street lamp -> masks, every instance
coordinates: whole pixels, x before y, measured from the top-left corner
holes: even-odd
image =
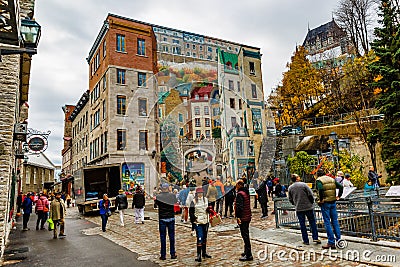
[[[18,40],[19,46],[0,46],[0,63],[1,61],[1,55],[5,55],[20,54],[26,53],[32,55],[37,53],[37,48],[41,34],[41,26],[35,21],[27,18],[25,19],[21,19],[21,27],[20,27]]]
[[[337,136],[336,132],[331,132],[329,135],[329,139],[333,141],[335,145],[335,148],[337,152],[337,162],[338,170],[340,169],[339,152],[339,140]]]

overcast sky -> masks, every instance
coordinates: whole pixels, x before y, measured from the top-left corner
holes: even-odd
[[[63,144],[63,113],[61,107],[66,104],[76,104],[83,92],[88,89],[88,66],[85,59],[108,13],[119,15],[146,22],[254,46],[261,48],[264,91],[267,95],[280,81],[286,65],[294,51],[296,44],[302,44],[307,32],[308,25],[312,29],[328,22],[332,19],[332,13],[337,6],[339,0],[254,0],[250,1],[234,0],[204,0],[200,1],[184,0],[171,0],[167,1],[153,0],[140,1],[132,0],[36,0],[35,18],[42,27],[42,33],[37,55],[33,56],[29,102],[29,127],[41,131],[50,130],[49,146],[45,154],[56,164],[61,164],[61,151]]]

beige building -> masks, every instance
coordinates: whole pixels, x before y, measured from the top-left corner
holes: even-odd
[[[39,193],[45,189],[49,189],[54,184],[55,180],[55,172],[56,166],[42,153],[35,155],[29,155],[26,163],[24,163],[23,169],[21,175],[21,191],[24,195],[28,192],[32,192]]]

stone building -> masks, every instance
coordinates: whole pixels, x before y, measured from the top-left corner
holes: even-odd
[[[7,55],[3,52],[1,56],[0,69],[0,133],[0,236],[0,257],[3,255],[6,242],[12,225],[17,189],[16,183],[20,176],[24,154],[21,150],[24,139],[17,140],[17,132],[26,133],[27,125],[23,124],[27,118],[21,111],[28,99],[29,87],[31,55],[19,51],[20,54]],[[20,24],[21,18],[26,18],[33,19],[34,15],[34,0],[22,0],[18,1],[3,1],[0,15],[10,19],[0,25],[0,42],[3,49],[10,44],[6,39],[9,37],[16,42],[11,48],[19,47],[19,35],[20,33],[17,29]]]
[[[29,155],[27,162],[23,164],[23,169],[21,173],[21,191],[24,195],[28,192],[33,192],[37,193],[45,189],[49,189],[54,183],[54,177],[56,166],[42,153],[35,155]]]

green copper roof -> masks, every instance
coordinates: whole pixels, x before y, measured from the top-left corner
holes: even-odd
[[[159,92],[158,95],[158,102],[159,104],[163,104],[165,102],[166,96],[167,98],[170,93],[171,92],[169,92]]]

